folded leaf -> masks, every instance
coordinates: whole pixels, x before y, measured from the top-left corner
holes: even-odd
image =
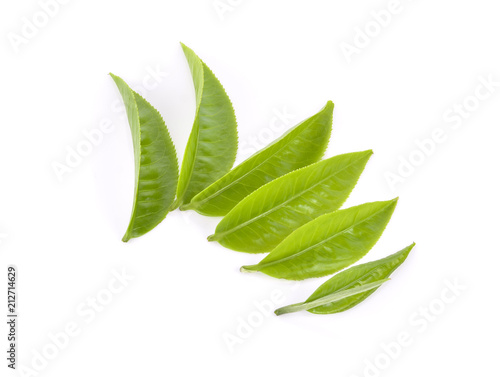
[[[285,174],[313,163],[321,159],[329,142],[332,120],[333,104],[330,100],[321,111],[300,123],[278,139],[243,162],[217,181],[195,196],[189,204],[181,206],[181,210],[192,209],[203,215],[212,216],[224,216],[245,197],[263,185]]]
[[[237,145],[237,123],[232,105],[222,85],[208,67],[197,57],[193,51],[184,45],[182,46],[192,74],[196,97],[196,108],[195,119],[185,152],[180,175],[176,201],[172,208],[176,208],[181,205],[189,203],[194,196],[227,173],[233,165],[236,157]]]
[[[292,280],[300,280],[332,274],[354,263],[362,257],[373,247],[380,237],[391,217],[397,203],[397,199],[389,201],[369,203],[323,215],[301,227],[288,236],[269,254],[262,261],[255,265],[242,267],[242,271],[248,272],[259,271],[274,277]]]
[[[279,316],[279,315],[291,313],[306,310],[310,311],[315,308],[324,306],[329,304],[333,304],[337,302],[360,294],[367,291],[372,291],[377,288],[390,279],[382,280],[357,286],[356,287],[344,290],[327,295],[312,301],[295,304],[283,307],[275,310],[275,314]]]
[[[329,314],[341,312],[349,309],[359,304],[376,291],[381,282],[388,280],[389,276],[404,262],[408,255],[415,245],[415,242],[413,244],[392,255],[382,259],[352,267],[334,276],[323,284],[303,303],[292,305],[278,309],[275,313],[278,315],[300,310],[307,310],[312,313],[317,314]],[[359,292],[354,291],[359,288]],[[341,294],[345,294],[344,298]]]
[[[281,177],[263,186],[246,197],[227,214],[217,226],[215,234],[209,237],[209,241],[218,241],[221,245],[234,250],[252,253],[269,252],[287,236],[296,229],[319,216],[337,209],[343,204],[356,184],[358,179],[373,151],[365,151],[336,156],[297,170]]]
[[[138,94],[131,89],[122,79],[114,75],[110,74],[118,87],[124,102],[132,135],[134,149],[135,171],[135,184],[133,208],[129,225],[122,241],[126,242],[132,238],[141,236],[151,230],[165,218],[174,200],[178,177],[178,163],[175,148],[165,124],[157,110]]]

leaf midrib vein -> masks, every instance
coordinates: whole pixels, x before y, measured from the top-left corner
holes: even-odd
[[[318,247],[334,238],[343,234],[349,230],[369,220],[376,215],[387,208],[385,205],[384,207],[373,213],[369,216],[351,225],[345,229],[327,238],[296,253],[280,259],[262,264],[259,266],[265,268],[277,263],[281,263],[288,260],[293,258],[298,257],[303,254],[314,248]]]
[[[183,192],[178,199],[180,203],[182,203],[186,194],[188,191],[193,174],[194,170],[194,166],[196,162],[197,158],[200,134],[199,113],[201,105],[203,101],[203,96],[205,85],[205,69],[204,64],[198,57],[198,59],[202,66],[202,72],[203,76],[202,78],[203,84],[201,88],[202,94],[200,98],[200,102],[197,105],[194,122],[197,123],[197,131],[195,149],[193,157],[193,162],[191,165],[188,178],[187,178],[185,187]],[[189,144],[189,139],[188,142]]]

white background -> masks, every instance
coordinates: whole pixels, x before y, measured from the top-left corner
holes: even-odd
[[[402,0],[389,21],[377,30],[372,11],[388,10],[389,1],[234,1],[223,14],[218,14],[212,1],[68,1],[44,21],[38,1],[1,1],[0,12],[1,43],[0,236],[1,283],[6,284],[6,265],[16,264],[19,269],[19,363],[31,368],[35,353],[52,350],[50,337],[74,322],[80,331],[35,375],[48,376],[122,376],[195,375],[242,376],[301,375],[352,376],[493,375],[497,369],[499,326],[496,281],[498,258],[498,158],[500,87],[493,88],[488,99],[472,99],[481,79],[500,81],[499,6],[491,0],[459,1]],[[219,220],[176,211],[149,234],[125,244],[120,241],[129,221],[133,190],[133,154],[128,123],[117,110],[118,91],[107,72],[116,73],[137,89],[149,82],[145,97],[163,114],[181,157],[191,128],[194,112],[194,90],[180,41],[192,48],[218,76],[234,103],[242,148],[238,161],[248,157],[251,142],[262,146],[290,127],[319,110],[330,98],[335,103],[333,136],[326,156],[372,148],[375,153],[346,206],[401,196],[398,207],[382,239],[361,262],[378,259],[417,241],[408,259],[385,286],[358,307],[341,314],[323,316],[301,313],[280,317],[267,314],[241,343],[230,348],[224,339],[256,313],[258,305],[280,292],[282,305],[304,300],[326,277],[294,284],[260,275],[240,274],[239,266],[258,262],[262,256],[232,252],[206,240]],[[85,138],[82,132],[95,129],[108,118],[115,128],[60,180],[53,169],[54,163],[65,164],[69,148],[75,149]],[[116,272],[124,270],[134,277],[90,323],[78,311],[89,297],[101,296]],[[401,160],[412,156],[421,164],[392,188],[387,181],[388,171],[397,175]],[[415,144],[441,129],[447,138],[422,159]],[[347,59],[340,45],[353,44],[357,33],[370,27],[369,43]],[[388,360],[382,345],[396,341],[400,332],[409,333],[412,343]],[[24,20],[38,17],[39,31],[16,48],[10,39],[22,35]],[[454,279],[466,288],[449,303],[441,305],[440,294]],[[465,100],[470,111],[454,123],[442,118]],[[276,113],[285,111],[294,116],[276,132],[269,127]],[[428,324],[417,311],[429,306],[436,316]],[[151,81],[151,69],[163,72],[156,82]],[[7,347],[6,335],[0,335],[1,355]],[[2,356],[0,376],[9,374]],[[2,314],[6,308],[6,296],[1,294]]]

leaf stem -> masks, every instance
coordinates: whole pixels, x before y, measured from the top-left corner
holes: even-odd
[[[179,210],[182,211],[191,210],[196,208],[198,206],[193,205],[193,204],[191,201],[190,203],[184,204],[179,207]]]
[[[177,209],[181,204],[181,200],[178,199],[180,198],[176,198],[175,200],[169,208],[169,212],[171,212]]]
[[[246,266],[242,266],[240,269],[240,272],[247,273],[257,272],[259,271],[257,265],[250,265]]]
[[[216,241],[217,241],[222,238],[217,234],[213,234],[209,236],[208,235],[207,239],[209,242]]]

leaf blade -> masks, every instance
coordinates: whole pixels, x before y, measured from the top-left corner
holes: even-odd
[[[256,265],[242,266],[242,271],[259,271],[273,277],[291,280],[300,280],[332,274],[352,264],[364,256],[378,241],[391,217],[397,203],[397,199],[388,201],[368,203],[323,215],[299,228],[282,241],[275,249]]]
[[[413,242],[412,244],[393,254],[385,258],[355,266],[339,273],[321,285],[306,301],[307,302],[315,300],[319,297],[353,287],[359,284],[363,285],[369,283],[382,279],[389,278],[394,271],[404,262],[415,245]],[[336,302],[335,305],[324,305],[310,310],[310,312],[317,314],[328,314],[341,312],[349,309],[357,305],[363,301],[377,290],[373,289],[358,295],[352,296],[348,299]]]
[[[375,282],[369,283],[352,288],[344,290],[339,292],[331,293],[330,295],[319,298],[318,299],[301,303],[289,305],[275,310],[275,314],[279,316],[280,315],[296,312],[304,310],[310,311],[314,308],[333,303],[358,295],[367,291],[376,289],[386,282],[391,279],[384,279]]]
[[[343,204],[356,184],[368,160],[374,152],[370,150],[335,156],[287,174],[263,186],[246,197],[225,216],[218,225],[215,234],[208,239],[217,241],[223,246],[238,251],[257,253],[270,251],[279,244],[282,240],[296,229],[319,216],[337,209]]]
[[[314,314],[331,314],[345,311],[361,303],[378,289],[382,282],[387,281],[393,272],[404,262],[415,245],[415,242],[405,248],[385,258],[371,262],[352,267],[337,274],[318,287],[308,299],[301,303],[290,305],[278,309],[274,312],[278,315],[302,310],[306,310]],[[329,297],[334,300],[328,300]]]
[[[237,125],[233,107],[229,98],[220,82],[204,62],[189,48],[181,44],[191,71],[196,94],[196,111],[192,129],[183,159],[177,192],[177,198],[172,208],[173,209],[190,202],[193,197],[228,172],[234,163],[236,157],[237,143]]]
[[[133,207],[129,225],[122,240],[126,242],[132,238],[139,237],[156,227],[165,217],[169,211],[169,208],[174,200],[178,177],[178,167],[176,151],[167,128],[161,116],[156,109],[143,98],[129,87],[120,77],[110,74],[118,87],[125,105],[133,140],[134,150],[135,179]]]
[[[263,185],[285,174],[318,161],[323,156],[329,141],[331,133],[332,116],[334,105],[330,100],[318,113],[298,124],[278,139],[253,155],[194,197],[190,203],[182,206],[181,210],[193,209],[202,215],[211,216],[224,216],[245,197]]]

